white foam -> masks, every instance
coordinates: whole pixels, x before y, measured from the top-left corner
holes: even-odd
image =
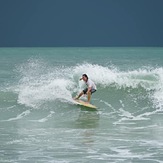
[[[19,103],[24,104],[28,104],[26,105],[34,107],[32,106],[40,105],[46,101],[50,101],[58,99],[70,99],[71,97],[71,92],[68,90],[72,83],[70,81],[63,79],[54,79],[52,80],[43,82],[39,85],[36,84],[38,83],[33,82],[32,85],[25,83],[25,85],[23,84],[20,89],[22,90],[20,92],[18,98]]]
[[[157,71],[149,69],[139,69],[137,70],[124,72],[114,68],[104,67],[99,65],[95,65],[86,63],[87,64],[80,65],[75,67],[74,69],[74,73],[77,74],[81,74],[85,73],[89,75],[88,76],[98,84],[105,86],[109,86],[111,84],[115,84],[120,87],[130,87],[135,88],[139,85],[147,89],[149,85],[150,87],[155,86],[155,85],[159,78],[159,73],[157,73]]]
[[[18,115],[14,118],[11,118],[7,120],[2,120],[5,121],[12,121],[16,120],[21,119],[26,116],[30,114],[30,110],[27,110]]]
[[[29,121],[38,122],[44,122],[48,121],[48,119],[52,117],[52,115],[56,112],[51,111],[49,115],[44,118],[37,120],[31,120]]]

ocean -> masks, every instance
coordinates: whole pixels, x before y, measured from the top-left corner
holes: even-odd
[[[5,163],[11,162],[16,163],[97,163],[101,162],[106,163],[163,163],[163,48],[143,47],[118,47],[70,48],[61,48],[0,48],[0,162]],[[82,90],[85,88],[84,82],[78,80],[85,72],[95,83],[98,89],[92,96],[91,103],[97,106],[98,110],[89,109],[75,104],[72,99]],[[86,95],[80,99],[86,100]]]

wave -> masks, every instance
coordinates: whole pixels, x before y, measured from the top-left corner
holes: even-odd
[[[14,121],[20,119],[21,119],[30,114],[30,110],[27,110],[18,115],[14,118],[10,118],[7,120],[3,120],[0,122],[10,121]]]
[[[127,91],[128,93],[132,92],[131,90],[137,89],[141,91],[145,91],[150,99],[152,99],[154,105],[158,108],[163,108],[163,87],[162,89],[163,81],[163,67],[154,68],[150,67],[142,68],[134,70],[121,71],[116,67],[112,66],[104,66],[96,64],[84,63],[73,66],[57,66],[49,65],[43,61],[38,59],[29,59],[27,62],[17,66],[16,70],[18,75],[18,83],[12,87],[13,91],[18,94],[18,103],[23,104],[27,106],[33,107],[37,107],[49,101],[54,101],[59,100],[65,102],[72,102],[72,96],[80,92],[84,87],[84,83],[78,80],[84,72],[96,83],[98,90],[106,91],[106,88],[111,89]]]

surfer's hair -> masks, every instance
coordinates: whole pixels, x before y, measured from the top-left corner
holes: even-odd
[[[88,80],[88,78],[87,74],[83,74],[82,76],[86,77]]]

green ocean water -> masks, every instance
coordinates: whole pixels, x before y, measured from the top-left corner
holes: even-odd
[[[103,162],[124,163],[136,162],[149,163],[161,163],[163,160],[163,78],[163,48],[154,48],[150,47],[146,48],[100,48],[0,48],[0,150],[0,162],[29,163],[34,162],[41,163],[72,163],[81,162],[86,163],[90,162],[95,163]],[[78,80],[84,72],[97,84],[97,91],[92,96],[91,103],[97,106],[98,110],[92,110],[74,104],[72,98],[85,88],[84,82]],[[86,99],[86,97],[81,98]]]

